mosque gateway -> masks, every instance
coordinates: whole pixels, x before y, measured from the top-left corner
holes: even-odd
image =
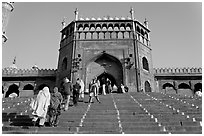
[[[120,86],[122,84],[128,86],[132,91],[133,87],[135,91],[140,91],[144,90],[149,92],[154,90],[154,79],[153,72],[151,48],[149,35],[150,31],[148,28],[148,23],[146,19],[143,24],[134,19],[134,13],[132,8],[130,12],[131,17],[125,18],[112,17],[94,18],[79,18],[78,15],[79,14],[77,10],[75,12],[75,20],[66,26],[67,25],[63,22],[63,26],[59,52],[58,68],[57,83],[60,84],[64,76],[68,76],[73,82],[77,77],[82,78],[85,82],[86,86],[88,86],[89,82],[95,77],[100,80],[107,79],[107,78],[111,80],[112,85]]]
[[[46,85],[52,88],[55,86],[61,87],[64,77],[68,77],[73,82],[75,82],[77,78],[81,78],[85,84],[85,88],[88,89],[88,85],[93,78],[96,78],[101,81],[108,79],[111,80],[111,84],[120,88],[121,84],[128,87],[130,92],[157,92],[162,91],[167,93],[172,92],[178,93],[181,92],[187,93],[191,95],[196,91],[202,88],[202,68],[166,68],[154,69],[152,61],[152,48],[150,40],[150,30],[148,27],[148,22],[145,18],[143,24],[134,18],[134,12],[132,8],[130,11],[130,17],[125,18],[123,17],[116,17],[88,18],[79,18],[79,12],[76,8],[75,15],[75,19],[67,25],[64,19],[62,23],[61,38],[59,48],[58,64],[57,69],[39,69],[36,65],[29,69],[18,69],[14,61],[11,67],[2,69],[2,88],[5,98],[12,92],[17,92],[21,96],[28,96],[38,92],[42,87]]]

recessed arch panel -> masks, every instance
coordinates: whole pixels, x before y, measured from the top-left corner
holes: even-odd
[[[9,97],[10,94],[15,93],[19,96],[19,86],[15,85],[17,84],[14,84],[10,85],[7,92],[6,93],[5,97]]]
[[[151,90],[151,86],[149,82],[150,81],[145,81],[145,92],[151,92],[152,88]]]
[[[148,60],[147,61],[146,57],[143,57],[142,59],[143,69],[147,70],[148,71],[149,71],[149,67]]]
[[[178,89],[191,89],[189,85],[185,83],[182,83],[178,85]]]
[[[33,90],[34,88],[34,86],[30,84],[28,84],[24,86],[23,90]]]

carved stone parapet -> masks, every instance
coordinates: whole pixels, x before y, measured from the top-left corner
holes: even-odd
[[[184,74],[188,74],[186,73],[192,74],[196,73],[197,74],[201,74],[202,72],[202,68],[154,68],[154,73],[157,74],[176,74],[174,73],[178,74],[181,73]]]
[[[6,68],[2,70],[2,74],[3,78],[5,76],[15,76],[13,75],[18,76],[41,76],[39,75],[44,76],[42,75],[47,76],[55,75],[57,70],[55,69],[38,69],[40,70],[36,69],[12,69]]]

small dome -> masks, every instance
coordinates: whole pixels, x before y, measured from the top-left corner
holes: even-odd
[[[97,18],[97,20],[103,20],[101,18]]]
[[[9,66],[9,69],[17,69],[17,66],[15,64],[11,64],[13,65]]]
[[[91,20],[88,18],[84,19],[87,20]]]
[[[83,18],[79,18],[79,20],[85,20]]]
[[[121,20],[125,20],[125,18],[123,17],[121,17]]]
[[[103,17],[103,20],[109,20],[105,17]]]
[[[119,18],[117,17],[115,17],[115,20],[119,20]]]
[[[90,19],[92,20],[97,20],[94,18],[94,17]]]
[[[112,16],[111,18],[110,16],[109,20],[113,20]]]

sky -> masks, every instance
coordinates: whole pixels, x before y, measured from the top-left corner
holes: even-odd
[[[61,34],[60,31],[62,27],[61,22],[65,16],[67,24],[74,20],[74,11],[77,7],[79,11],[79,17],[88,18],[96,17],[95,18],[107,16],[116,17],[131,17],[129,12],[131,7],[133,8],[135,13],[134,16],[139,22],[143,23],[146,17],[149,23],[150,37],[152,50],[153,68],[169,68],[198,67],[202,67],[202,3],[200,2],[195,3],[191,2],[176,2],[172,3],[166,2],[163,3],[159,2],[133,2],[129,3],[123,2],[98,2],[94,3],[90,2],[28,2],[29,3],[21,2],[14,2],[14,11],[10,14],[6,32],[6,36],[8,37],[8,41],[2,45],[2,68],[9,67],[12,63],[15,56],[16,56],[16,66],[20,69],[29,69],[36,64],[39,68],[46,69],[57,69],[58,58],[59,54],[59,46]]]

